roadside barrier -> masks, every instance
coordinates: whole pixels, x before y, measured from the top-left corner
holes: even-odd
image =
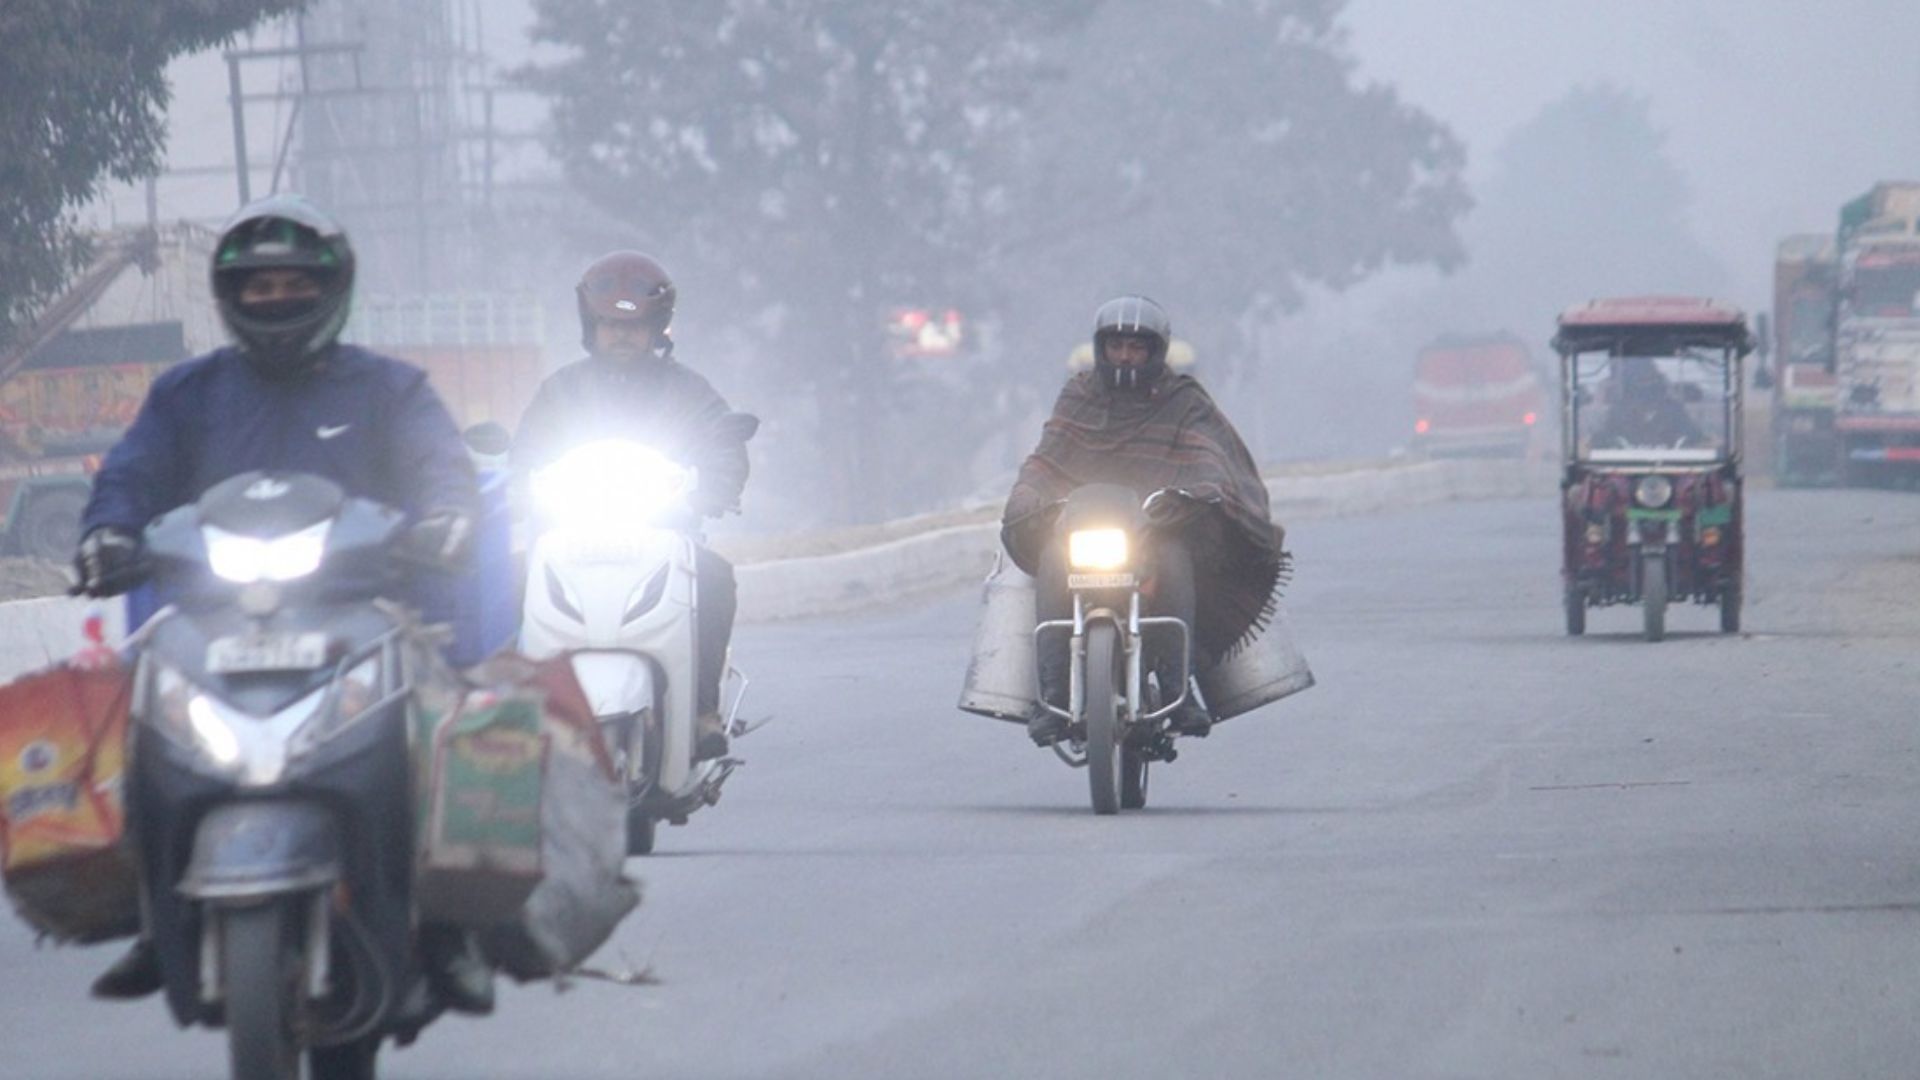
[[[832,554],[753,561],[737,567],[742,621],[770,621],[854,612],[907,601],[984,580],[998,544],[998,522],[939,526],[867,547]],[[1297,522],[1321,518],[1370,514],[1447,501],[1544,496],[1555,490],[1553,468],[1516,461],[1448,460],[1372,466],[1315,474],[1283,475],[1267,480],[1275,518],[1293,531]],[[92,601],[62,596],[0,603],[0,682],[75,653],[84,645],[82,625]],[[122,604],[111,602],[98,605],[105,617],[108,642],[123,638]]]

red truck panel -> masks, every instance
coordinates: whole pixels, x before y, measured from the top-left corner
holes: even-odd
[[[493,345],[437,346],[382,346],[381,350],[421,367],[462,428],[488,420],[499,422],[512,431],[545,375],[544,364],[539,348],[531,346]]]

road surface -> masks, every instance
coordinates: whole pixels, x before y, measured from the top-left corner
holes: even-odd
[[[741,629],[736,654],[754,678],[749,711],[777,717],[738,746],[748,761],[719,807],[660,835],[660,856],[629,863],[648,896],[596,963],[647,969],[657,984],[505,988],[494,1018],[440,1022],[413,1049],[383,1054],[383,1076],[421,1079],[658,1077],[1716,1077],[1909,1076],[1920,1064],[1920,498],[1889,493],[1756,491],[1750,500],[1749,632],[1723,638],[1710,608],[1675,609],[1666,643],[1642,643],[1636,609],[1595,612],[1587,639],[1562,636],[1554,507],[1540,500],[1450,505],[1366,518],[1297,523],[1292,621],[1321,686],[1275,708],[1230,722],[1154,774],[1149,810],[1107,819],[1089,813],[1084,775],[1029,747],[1020,728],[954,711],[976,598],[955,594],[876,615]],[[222,1076],[220,1037],[173,1031],[157,1003],[89,1003],[84,986],[113,950],[35,950],[17,921],[0,927],[0,1075],[37,1080]]]

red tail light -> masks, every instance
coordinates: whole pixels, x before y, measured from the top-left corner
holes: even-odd
[[[1533,412],[1528,412],[1523,415],[1522,420],[1523,424],[1529,426],[1535,425],[1537,421],[1537,414]]]
[[[1423,418],[1416,420],[1415,429],[1416,434],[1424,434],[1428,432],[1430,428],[1430,421]]]

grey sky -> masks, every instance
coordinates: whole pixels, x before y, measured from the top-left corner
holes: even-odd
[[[1785,232],[1831,229],[1839,203],[1880,179],[1920,176],[1920,65],[1913,60],[1920,37],[1920,5],[1892,0],[1844,0],[1820,3],[1763,0],[1352,0],[1345,17],[1365,74],[1398,86],[1404,97],[1444,119],[1470,144],[1474,177],[1485,177],[1505,136],[1574,84],[1606,80],[1650,99],[1653,117],[1668,135],[1667,150],[1692,185],[1692,219],[1700,239],[1723,262],[1749,305],[1763,303],[1773,244]]]
[[[1351,0],[1344,17],[1364,75],[1398,86],[1405,99],[1441,117],[1469,143],[1475,179],[1488,175],[1504,137],[1573,85],[1604,79],[1646,97],[1693,192],[1692,219],[1700,239],[1724,263],[1743,302],[1762,303],[1773,243],[1786,232],[1830,229],[1837,205],[1877,179],[1920,176],[1920,70],[1913,53],[1920,36],[1920,5],[1889,0],[1843,0],[1816,4],[1783,0]],[[184,167],[232,162],[224,66],[215,53],[177,62],[171,161]],[[164,180],[162,213],[170,216],[218,216],[231,206],[231,178],[201,177]],[[485,38],[498,55],[525,49],[526,0],[489,0],[481,5]],[[138,196],[123,191],[101,212],[125,219],[142,213]],[[272,70],[262,64],[249,77],[268,80]],[[275,29],[262,30],[260,44],[274,44]],[[263,109],[255,124],[269,127],[272,115]]]

